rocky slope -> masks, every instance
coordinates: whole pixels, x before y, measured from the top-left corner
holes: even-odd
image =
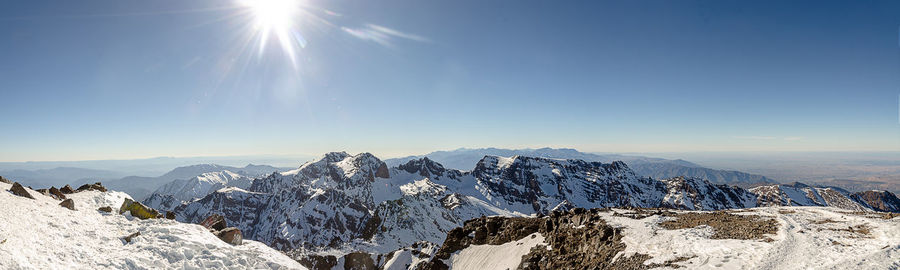
[[[448,234],[447,238],[430,260],[408,260],[404,265],[386,264],[384,269],[399,266],[404,269],[646,269],[662,267],[669,268],[704,269],[892,269],[900,267],[900,233],[897,229],[900,217],[849,212],[843,209],[820,207],[762,207],[738,211],[690,212],[649,209],[574,209],[565,212],[556,211],[547,216],[526,218],[490,217],[471,220]]]

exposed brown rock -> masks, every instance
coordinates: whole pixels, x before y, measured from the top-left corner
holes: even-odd
[[[49,193],[57,198],[57,199],[64,200],[66,199],[66,196],[58,189],[54,187],[52,187],[49,189]]]
[[[98,208],[99,211],[106,212],[112,212],[112,208],[109,206],[106,206]]]
[[[76,190],[78,191],[94,190],[98,191],[105,192],[108,190],[99,182],[97,182],[93,184],[85,184],[81,186]]]
[[[200,225],[203,226],[208,229],[216,231],[224,230],[227,226],[225,219],[221,215],[215,214],[213,214],[208,217],[201,222]]]
[[[765,235],[777,234],[778,224],[775,220],[754,215],[736,215],[723,211],[716,211],[714,212],[696,212],[680,213],[675,215],[675,220],[661,222],[660,226],[667,229],[677,229],[692,228],[704,225],[712,227],[714,231],[711,239],[727,239],[756,240],[773,241]]]
[[[63,201],[58,205],[67,208],[71,210],[76,210],[74,205],[74,201],[71,199],[67,199]]]
[[[325,256],[315,255],[310,255],[308,256],[304,256],[297,261],[301,263],[300,264],[310,269],[317,270],[329,270],[337,265],[337,257],[330,255]]]
[[[242,232],[238,229],[234,227],[228,227],[215,233],[216,236],[223,241],[232,245],[238,245],[242,244]]]
[[[374,265],[374,261],[368,253],[360,252],[354,252],[344,256],[344,270],[374,270],[378,268]]]
[[[70,185],[66,185],[59,190],[64,194],[71,194],[75,192],[71,186]]]
[[[15,195],[32,199],[35,199],[22,185],[16,182],[15,181],[10,189],[10,191]]]
[[[4,178],[5,177],[0,176],[0,182],[9,184],[13,183],[9,180]]]
[[[175,218],[175,213],[170,211],[167,211],[165,215],[165,218],[170,220],[174,220]]]
[[[136,232],[124,237],[123,239],[126,243],[130,243],[133,239],[134,238],[141,235],[141,233],[140,232]]]
[[[894,194],[890,192],[884,191],[876,191],[872,190],[870,191],[866,191],[853,194],[854,197],[858,199],[863,201],[877,211],[886,212],[900,212],[900,199]]]

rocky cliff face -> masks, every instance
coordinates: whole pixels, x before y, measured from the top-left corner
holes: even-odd
[[[858,201],[865,202],[868,206],[877,211],[890,212],[900,212],[900,200],[895,194],[885,191],[872,190],[863,192],[854,193],[850,196]]]
[[[756,199],[756,195],[742,188],[732,186],[712,184],[708,181],[702,179],[679,177],[661,180],[666,185],[667,192],[659,206],[665,208],[669,208],[695,210],[715,210],[745,208],[757,206]]]

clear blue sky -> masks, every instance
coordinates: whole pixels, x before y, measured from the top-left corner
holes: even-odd
[[[368,151],[388,157],[463,147],[568,147],[601,152],[900,150],[900,1],[346,1],[300,0],[290,17],[257,18],[258,11],[236,1],[33,1],[0,1],[0,161],[106,159],[175,156],[318,153],[337,150]],[[275,30],[262,46],[260,23],[289,21],[284,44]]]

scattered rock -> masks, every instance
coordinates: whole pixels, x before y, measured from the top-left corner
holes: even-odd
[[[224,230],[227,226],[225,219],[221,216],[217,214],[213,214],[201,222],[200,225],[212,231],[219,231]]]
[[[105,192],[108,190],[99,182],[97,182],[93,184],[85,184],[81,186],[76,190],[78,191],[94,190],[98,191]]]
[[[140,232],[136,232],[124,237],[123,239],[126,243],[130,243],[134,237],[140,236],[141,234]]]
[[[22,185],[16,182],[15,181],[10,189],[10,190],[13,194],[19,196],[28,198],[33,199],[35,199]]]
[[[49,193],[57,198],[57,199],[64,200],[66,199],[66,196],[58,189],[54,187],[52,187],[49,189]]]
[[[66,199],[59,204],[59,205],[63,207],[67,208],[71,210],[75,210],[74,201],[71,199]]]
[[[170,211],[167,211],[165,215],[165,218],[170,220],[174,220],[175,218],[175,213]]]
[[[660,223],[661,227],[672,230],[677,229],[692,228],[704,225],[712,227],[714,231],[711,239],[729,239],[773,241],[767,235],[773,235],[777,233],[778,227],[778,223],[774,219],[761,217],[754,215],[736,215],[723,211],[717,211],[713,212],[701,212],[697,213],[691,212],[675,214],[676,219],[665,221]]]
[[[139,202],[135,202],[127,197],[120,208],[119,213],[121,214],[127,211],[129,211],[131,215],[138,218],[143,219],[157,218],[160,214],[156,210],[145,206]]]
[[[70,185],[66,185],[59,190],[64,194],[71,194],[75,192],[71,186]]]
[[[112,212],[112,208],[109,206],[106,206],[98,208],[99,211],[111,213]]]
[[[223,241],[232,245],[242,245],[242,232],[238,229],[234,227],[228,227],[215,233],[216,236]]]
[[[6,179],[1,176],[0,177],[0,182],[6,183],[8,184],[12,184],[10,180]]]

